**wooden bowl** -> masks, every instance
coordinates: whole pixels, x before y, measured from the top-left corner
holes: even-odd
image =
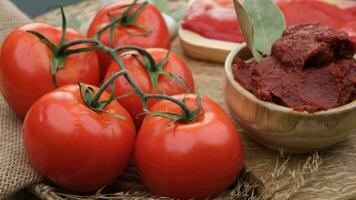
[[[313,113],[299,112],[287,107],[281,106],[273,103],[260,100],[255,96],[240,85],[234,78],[231,67],[235,56],[245,59],[250,57],[246,48],[238,47],[229,54],[225,62],[226,85],[225,90],[225,99],[233,115],[241,126],[246,130],[248,135],[259,144],[274,150],[281,150],[292,153],[304,153],[324,149],[346,139],[348,135],[356,132],[356,100],[348,104],[325,111],[321,111]]]

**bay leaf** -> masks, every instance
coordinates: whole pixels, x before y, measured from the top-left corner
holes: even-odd
[[[168,0],[151,0],[152,4],[158,9],[162,12],[166,14],[170,14],[170,10]]]
[[[285,18],[284,20],[284,15],[276,4],[271,0],[245,0],[243,6],[248,15],[253,28],[254,41],[254,45],[256,49],[260,52],[265,55],[271,55],[271,48],[274,42],[281,37],[282,34],[286,27]]]
[[[244,37],[246,44],[246,45],[250,51],[256,61],[258,62],[262,59],[262,55],[259,53],[255,47],[254,42],[254,32],[252,23],[250,21],[248,14],[244,8],[240,3],[238,0],[233,0],[236,14],[238,18],[240,25],[240,29]]]
[[[184,13],[185,14],[188,7],[188,6],[189,5],[186,4],[182,5],[177,9],[171,12],[170,15],[172,17],[178,22],[182,21],[184,17]]]

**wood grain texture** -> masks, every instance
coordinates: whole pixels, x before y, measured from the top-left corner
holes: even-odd
[[[178,34],[180,39],[181,45],[184,51],[189,57],[201,60],[210,61],[220,63],[224,63],[225,60],[230,51],[234,49],[238,45],[242,45],[242,44],[223,41],[218,40],[214,40],[203,37],[200,35],[191,31],[180,28]]]
[[[309,184],[299,189],[298,184],[286,189],[298,188],[296,194],[290,199],[301,200],[356,200],[356,134],[352,134],[346,141],[342,142],[327,150],[320,152],[322,162],[317,173],[313,173],[313,178]],[[190,58],[185,55],[178,39],[173,42],[172,48],[186,60],[194,73],[194,78],[202,94],[210,97],[216,101],[227,110],[224,100],[224,73],[223,64],[212,63],[195,60]],[[252,174],[263,182],[263,180],[267,180],[265,184],[266,188],[262,187],[262,192],[271,189],[268,185],[268,179],[275,169],[276,163],[280,156],[278,152],[269,150],[257,144],[249,138],[241,128],[238,128],[244,141],[245,151],[245,163],[247,168],[252,171]],[[100,6],[98,1],[89,0],[75,6],[67,7],[66,11],[69,17],[76,17],[81,20],[88,20]],[[295,155],[290,157],[286,170],[295,170],[305,162],[307,155]],[[57,14],[53,12],[39,19],[42,21],[50,22],[55,18],[59,18]],[[278,195],[271,199],[286,199],[284,191],[280,191]],[[174,0],[174,5],[179,6],[178,2],[186,2],[183,0]]]

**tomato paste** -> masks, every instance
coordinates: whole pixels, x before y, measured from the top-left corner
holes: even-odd
[[[236,57],[232,69],[235,79],[246,89],[255,95],[259,99],[272,102],[280,105],[290,107],[298,111],[317,112],[315,111],[325,110],[346,104],[356,99],[356,62],[353,56],[355,53],[355,46],[349,38],[346,32],[338,30],[319,24],[304,24],[291,27],[284,32],[282,37],[275,42],[272,47],[272,55],[265,57],[257,64],[254,60],[244,61]]]
[[[182,28],[190,30],[208,38],[237,42],[244,42],[243,37],[239,29],[239,24],[236,18],[233,5],[232,0],[195,0],[189,9],[182,24]],[[346,8],[341,8],[337,6],[316,0],[276,0],[277,4],[281,9],[285,16],[286,20],[288,26],[304,23],[314,23],[318,22],[348,32],[352,39],[356,44],[356,19],[355,6],[349,6]]]

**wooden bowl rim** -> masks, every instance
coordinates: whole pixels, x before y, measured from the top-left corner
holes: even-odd
[[[356,100],[342,106],[337,107],[323,111],[318,111],[314,113],[309,113],[305,111],[296,111],[291,108],[273,103],[265,101],[259,99],[253,94],[241,86],[239,82],[235,81],[234,77],[232,73],[232,64],[235,57],[241,51],[247,46],[245,45],[243,46],[239,46],[230,52],[225,61],[225,65],[224,67],[225,73],[227,80],[234,88],[236,90],[245,97],[261,106],[276,112],[287,113],[294,115],[304,116],[309,117],[313,117],[331,115],[343,113],[352,110],[356,110]]]

